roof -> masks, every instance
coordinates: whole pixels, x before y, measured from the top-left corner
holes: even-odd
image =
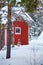
[[[35,21],[28,15],[30,14],[26,13],[23,7],[14,7],[11,9],[15,11],[15,12],[18,16],[22,16],[23,18],[28,20],[29,21]]]

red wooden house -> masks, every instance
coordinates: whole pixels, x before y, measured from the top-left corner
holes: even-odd
[[[31,17],[29,15],[28,17],[26,13],[26,15],[22,17],[23,16],[17,16],[15,21],[13,23],[13,29],[14,27],[13,32],[13,36],[12,34],[13,38],[13,41],[10,43],[15,43],[13,44],[17,45],[19,41],[21,45],[25,45],[29,44],[29,29],[30,27],[29,22],[30,24],[32,23],[29,21],[33,21]],[[6,31],[5,34],[5,44],[7,44],[7,32],[6,34],[7,30],[4,31]],[[28,22],[25,22],[27,21],[23,19],[26,18],[27,17]],[[12,41],[12,36],[11,39]],[[22,14],[21,13],[21,15],[22,15]],[[23,17],[24,17],[25,18],[23,18]]]
[[[11,35],[11,41],[9,42],[14,43],[15,45],[17,45],[19,41],[21,45],[27,45],[29,43],[29,24],[27,23],[30,22],[32,19],[29,15],[26,14],[24,11],[22,11],[22,9],[20,9],[20,11],[17,10],[16,12],[15,9],[13,8],[14,9],[14,15],[12,13],[13,17],[12,18],[15,18],[16,17],[16,21],[13,22],[13,25],[14,27],[13,28],[14,28],[13,32],[15,32]],[[7,38],[8,38],[8,35],[7,35],[7,26],[5,26],[6,28],[5,28],[5,41],[4,42],[5,42],[5,45],[7,45]],[[27,18],[28,22],[25,21]],[[13,41],[12,41],[12,36],[13,36]],[[7,9],[6,9],[7,10]],[[19,13],[18,13],[19,12]],[[17,16],[17,17],[16,16]],[[13,42],[14,41],[14,42]]]
[[[14,30],[14,35],[13,33],[14,39],[14,44],[17,45],[19,41],[21,45],[27,45],[28,43],[29,37],[28,39],[29,33],[29,27],[27,22],[26,22],[21,18],[19,18],[19,21],[17,18],[16,22],[15,20],[13,24]],[[5,46],[7,43],[7,28],[5,31]],[[13,42],[12,41],[12,43],[13,43]]]
[[[21,45],[27,45],[28,43],[28,25],[25,21],[21,20],[22,21],[15,21],[14,24],[14,41],[15,45],[17,45],[19,41]]]

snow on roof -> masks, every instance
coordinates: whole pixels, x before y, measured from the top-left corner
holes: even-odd
[[[13,7],[12,10],[14,10],[16,14],[23,17],[25,19],[23,20],[34,21],[29,15],[30,14],[26,13],[24,7]]]
[[[23,15],[23,13],[19,15],[23,16],[24,19],[26,19],[31,22],[32,21],[34,21],[25,11]]]
[[[29,15],[28,13],[21,11],[23,10],[18,11],[20,10],[14,12],[19,16],[22,16],[23,19],[31,22],[34,21]]]
[[[30,21],[34,21],[25,11],[25,13],[27,17],[29,21],[30,18]]]
[[[24,12],[24,8],[22,7],[14,7],[13,6],[12,11],[14,11],[14,13],[16,13],[18,15],[22,16],[23,19],[29,21],[29,22],[34,21],[28,14],[29,13]],[[5,12],[1,14],[3,15],[0,17],[4,17],[8,15],[8,6],[6,6],[1,9],[1,10]],[[14,17],[13,20],[11,19],[13,22],[15,19]],[[3,21],[4,23],[4,20],[7,21],[4,19]],[[23,11],[22,12],[22,10],[23,10]]]

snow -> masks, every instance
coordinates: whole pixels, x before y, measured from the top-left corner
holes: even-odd
[[[29,15],[25,12],[26,17],[27,15],[28,20],[33,21],[34,21]]]
[[[18,16],[22,16],[24,20],[30,21],[28,22],[34,21],[29,15],[28,13],[22,11],[22,7],[20,11],[17,7],[18,11],[17,9],[15,12]]]
[[[38,40],[39,40],[43,41],[43,30],[38,38]]]
[[[21,11],[21,9],[25,10],[24,9],[23,7],[13,7],[12,10],[17,11]]]
[[[2,11],[0,11],[0,16],[2,13]]]
[[[29,60],[29,64],[30,64],[30,60],[28,59],[27,58],[29,57],[30,58],[30,56],[29,56],[30,54],[28,54],[28,48],[25,48],[25,46],[22,47],[22,46],[18,47],[16,45],[15,47],[11,49],[11,58],[10,59],[6,59],[6,51],[5,50],[0,51],[0,65],[5,65],[6,64],[6,65],[14,65],[15,64],[15,65],[28,65],[28,60]],[[21,49],[21,48],[23,48]],[[28,46],[27,47],[28,47]],[[27,49],[27,50],[26,49]],[[26,52],[25,52],[26,51]]]
[[[1,18],[2,24],[6,24],[7,20],[8,22],[7,18],[2,18],[2,20]]]
[[[6,59],[6,51],[7,51],[7,47],[6,46],[0,51],[0,65],[43,65],[43,45],[42,42],[40,42],[40,41],[42,41],[42,38],[43,38],[43,30],[39,37],[38,37],[38,39],[35,39],[29,42],[30,44],[29,45],[20,45],[20,47],[17,46],[16,45],[12,48],[12,46],[11,46],[11,58],[10,59]],[[38,42],[39,41],[39,42]]]
[[[30,41],[29,40],[29,45],[22,45],[24,46],[20,45],[20,47],[19,47],[15,45],[13,49],[11,45],[11,58],[10,59],[6,59],[6,55],[7,47],[5,45],[0,52],[0,65],[43,65],[43,31],[42,31],[39,37],[37,38],[39,39],[34,39]],[[27,13],[26,15],[28,16]]]
[[[32,65],[30,64],[35,65],[33,64],[39,65],[43,64],[43,51],[42,53],[43,49],[42,51],[43,47],[41,46],[37,47],[33,48],[35,47],[30,47],[29,45],[25,45],[23,46],[19,46],[21,47],[16,46],[13,48],[11,48],[11,58],[10,59],[6,59],[6,47],[0,51],[0,65]]]
[[[8,11],[8,6],[6,6],[1,9],[3,11],[9,12]]]
[[[43,47],[43,31],[42,31],[39,37],[37,38],[39,39],[34,39],[29,42],[31,45],[42,45]]]
[[[35,21],[28,15],[29,14],[24,11],[25,9],[22,7],[14,7],[13,6],[12,11],[15,11],[13,12],[17,14],[18,17],[18,15],[23,17],[24,20],[26,20],[30,22],[31,21]],[[8,6],[6,6],[2,8],[0,12],[1,15],[2,13],[1,18],[2,23],[6,24],[7,20],[8,21],[7,17],[8,13]],[[14,21],[15,20],[14,16],[10,17],[13,19],[10,20]]]

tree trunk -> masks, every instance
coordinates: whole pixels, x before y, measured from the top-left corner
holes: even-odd
[[[11,50],[11,39],[10,41],[11,33],[11,24],[12,26],[11,19],[11,8],[9,4],[8,7],[8,21],[7,32],[8,35],[7,40],[7,54],[6,58],[10,58]]]

